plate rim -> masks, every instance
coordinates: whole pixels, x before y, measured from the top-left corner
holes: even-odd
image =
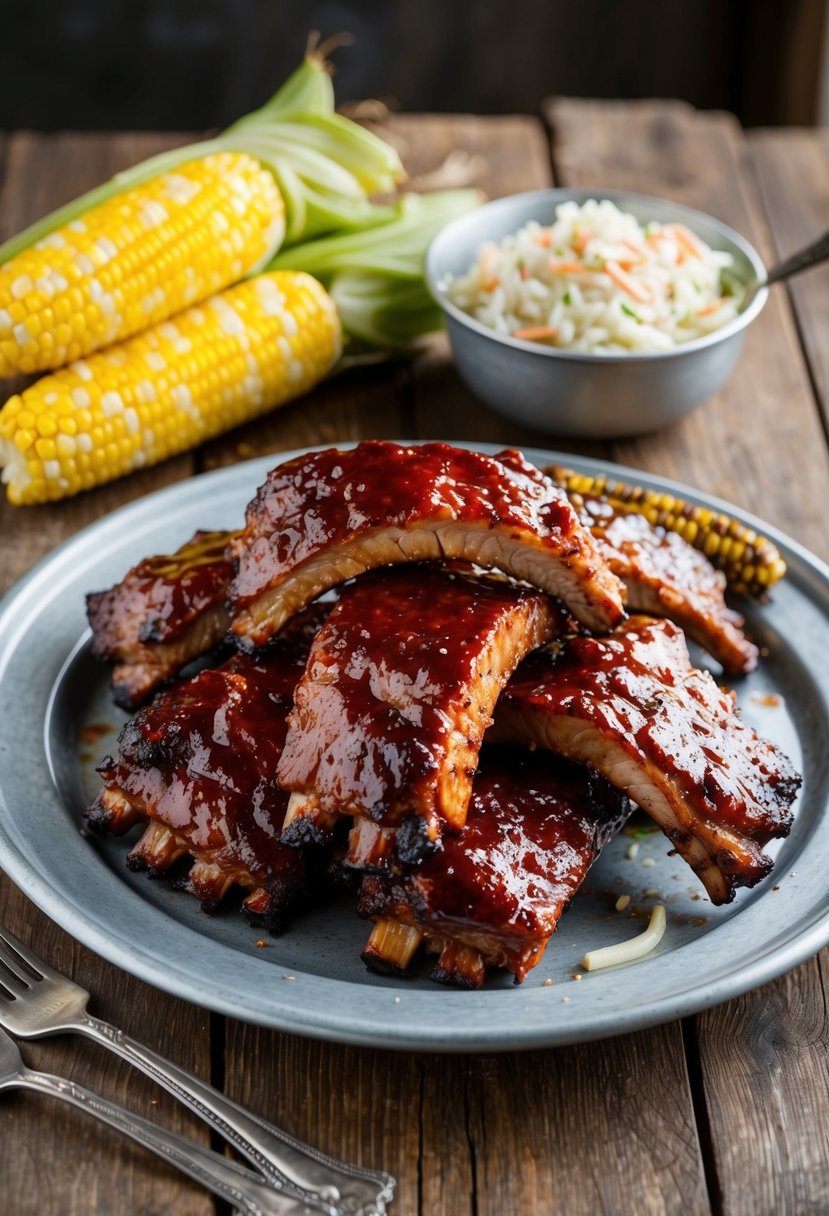
[[[775,978],[807,959],[829,941],[829,894],[796,933],[788,928],[735,971],[715,974],[704,983],[663,995],[648,1005],[638,1005],[609,1021],[607,1015],[522,1028],[519,1022],[487,1032],[455,1024],[449,1029],[425,1022],[416,1030],[395,1025],[393,1014],[355,1025],[347,1017],[297,1007],[297,998],[283,999],[275,992],[267,1010],[247,1008],[237,994],[223,993],[200,977],[170,969],[160,951],[127,949],[127,942],[87,917],[47,883],[48,871],[27,857],[7,832],[6,816],[15,814],[7,802],[0,775],[0,866],[34,903],[69,934],[121,969],[183,1000],[260,1025],[327,1041],[396,1049],[457,1052],[521,1050],[597,1040],[671,1021],[730,999]],[[131,501],[79,530],[38,561],[0,600],[0,688],[13,644],[3,638],[3,627],[35,583],[92,538],[118,528],[125,518],[150,512],[157,504],[170,509],[180,500],[208,499],[212,485],[250,479],[251,497],[266,470],[278,462],[334,446],[346,451],[357,442],[305,446],[259,457],[194,476]],[[829,598],[829,566],[785,533],[737,506],[674,480],[600,459],[528,445],[521,449],[532,462],[560,463],[588,473],[599,473],[666,491],[729,514],[776,543],[801,578],[809,574]],[[367,987],[331,977],[313,976],[315,982],[375,993],[381,1006],[388,989]],[[445,997],[483,998],[504,994],[503,990],[456,994],[435,988],[436,1005]],[[455,440],[451,443],[491,453],[504,449],[504,444]],[[389,440],[409,446],[441,440]],[[420,990],[408,996],[431,997],[433,993]],[[829,628],[829,610],[816,605],[826,617]],[[711,931],[724,930],[731,920]]]

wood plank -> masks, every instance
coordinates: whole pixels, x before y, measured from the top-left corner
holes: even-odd
[[[829,130],[752,131],[748,135],[749,156],[759,183],[763,204],[769,220],[770,236],[775,259],[784,258],[814,240],[825,230],[829,213]],[[799,332],[827,428],[829,424],[829,335],[825,321],[829,314],[829,269],[826,265],[787,282],[786,288],[791,300]]]
[[[654,1213],[705,1212],[709,1211],[679,1028],[674,1026],[655,1032],[574,1049],[497,1058],[473,1057],[464,1064],[424,1063],[424,1161],[434,1160],[446,1140],[457,1140],[459,1124],[465,1124],[466,1140],[453,1155],[457,1175],[450,1186],[435,1187],[436,1169],[425,1174],[423,1212],[465,1212],[467,1200],[476,1213],[563,1210],[581,1212],[641,1210]],[[467,116],[418,117],[410,138],[414,147],[426,146],[437,160],[459,147],[482,159],[487,169],[479,182],[491,197],[553,184],[548,150],[540,124],[525,118],[485,120]],[[550,446],[550,437],[519,429],[482,406],[461,384],[442,345],[414,366],[416,420],[419,435]],[[671,1148],[656,1157],[638,1122],[645,1110],[656,1140]],[[556,443],[565,450],[608,454],[608,444]],[[464,1187],[467,1151],[474,1167],[472,1195]],[[606,1143],[613,1145],[613,1167],[607,1169]],[[614,1079],[623,1077],[627,1088],[623,1097]],[[463,1107],[456,1094],[463,1089]]]
[[[228,1049],[225,1090],[228,1094],[305,1141],[343,1159],[391,1171],[398,1181],[394,1211],[403,1214],[418,1212],[420,1148],[421,1066],[417,1056],[328,1044],[265,1030],[227,1019]],[[447,1167],[451,1145],[445,1149]]]
[[[165,1212],[182,1216],[207,1216],[215,1207],[206,1192],[117,1135],[51,1101],[29,1095],[4,1098],[0,1108],[0,1141],[4,1145],[0,1173],[0,1210],[22,1216],[90,1216],[103,1212]],[[94,993],[93,1010],[204,1076],[211,1074],[208,1016],[133,979],[82,948],[34,908],[7,878],[0,875],[0,919],[53,963]],[[173,137],[14,136],[6,140],[0,165],[0,237],[14,231],[127,164],[167,145]],[[16,508],[0,503],[0,533],[4,539],[0,591],[5,591],[31,564],[84,525],[138,495],[189,475],[193,459],[187,456],[64,503],[40,508]],[[56,1039],[23,1047],[27,1063],[64,1075],[112,1097],[143,1114],[207,1142],[202,1126],[171,1098],[101,1050],[73,1039]]]
[[[0,1171],[0,1211],[29,1216],[96,1216],[100,1213],[160,1212],[178,1216],[208,1216],[215,1208],[207,1192],[121,1135],[53,1100],[29,1094],[4,1096],[0,1108],[0,1136],[2,1164]],[[31,905],[4,876],[0,874],[0,921],[51,963],[93,993],[92,1011],[200,1075],[210,1078],[209,1015],[128,976],[81,947]],[[28,1066],[64,1076],[122,1104],[141,1115],[205,1143],[210,1140],[201,1123],[162,1090],[99,1047],[69,1036],[20,1045]]]
[[[696,1128],[687,1103],[687,1082],[682,1042],[675,1025],[655,1030],[556,1051],[484,1058],[470,1068],[471,1136],[477,1147],[478,1212],[483,1216],[498,1216],[506,1212],[565,1212],[588,1216],[598,1213],[695,1214],[710,1211],[700,1168]]]
[[[827,989],[814,962],[773,984],[696,1018],[700,1067],[710,1121],[712,1185],[728,1213],[826,1211],[827,1144],[806,1129],[825,1125],[829,1116],[823,1019]],[[672,431],[616,445],[616,459],[690,482],[734,500],[789,531],[824,557],[829,551],[824,522],[829,456],[786,293],[777,291],[752,329],[737,371],[722,392]],[[730,116],[697,113],[680,104],[648,103],[626,105],[557,101],[546,108],[554,133],[554,158],[563,180],[569,184],[628,189],[668,196],[718,215],[755,242],[767,259],[770,252],[767,222],[746,166],[746,145]]]
[[[827,989],[827,951],[781,979],[698,1018],[699,1049],[712,1134],[712,1146],[722,1193],[722,1210],[730,1216],[755,1216],[759,1212],[785,1216],[820,1216],[829,1210],[829,1155],[824,1134],[829,1106],[829,1032],[824,995]]]
[[[681,96],[704,108],[727,105],[752,125],[814,121],[820,78],[824,0],[788,0],[785,4],[708,0],[665,0],[610,7],[598,0],[577,4],[540,4],[535,0],[511,0],[510,4],[447,5],[444,0],[399,0],[393,8],[359,3],[334,12],[318,0],[301,8],[277,4],[250,5],[243,21],[234,21],[234,0],[216,0],[196,29],[188,22],[160,21],[154,8],[143,5],[118,10],[118,26],[105,29],[44,21],[42,8],[31,6],[15,10],[15,22],[0,46],[3,87],[0,120],[4,124],[48,129],[59,123],[83,129],[103,120],[111,128],[164,128],[172,114],[192,126],[223,126],[260,104],[298,64],[309,28],[349,28],[357,37],[356,47],[335,54],[337,96],[344,99],[392,95],[402,110],[533,112],[552,81],[559,91],[585,96]]]
[[[268,415],[224,435],[204,446],[200,454],[205,471],[272,453],[276,455],[289,449],[322,444],[333,444],[365,438],[411,438],[411,424],[408,407],[409,387],[409,368],[401,360],[372,367],[337,373],[301,398]]]
[[[820,106],[825,74],[827,21],[829,17],[826,0],[792,0],[784,6],[747,5],[738,26],[739,32],[729,63],[729,73],[737,79],[738,113],[743,124],[748,128],[773,123],[783,127],[820,122]]]

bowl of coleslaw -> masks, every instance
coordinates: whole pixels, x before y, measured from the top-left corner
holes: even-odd
[[[759,255],[745,239],[714,217],[663,199],[617,191],[547,189],[498,199],[453,221],[431,242],[426,261],[427,282],[444,315],[455,362],[469,389],[499,413],[538,430],[565,437],[610,438],[646,433],[676,422],[716,392],[729,375],[739,355],[747,328],[765,305],[767,290],[760,290],[745,309],[740,308],[745,287],[767,273]]]

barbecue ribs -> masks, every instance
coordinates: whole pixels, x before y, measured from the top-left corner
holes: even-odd
[[[501,696],[488,740],[544,747],[594,768],[653,817],[703,882],[714,904],[729,902],[736,886],[753,886],[773,865],[761,848],[773,838],[787,835],[800,779],[786,756],[758,735],[739,716],[732,696],[719,689],[710,674],[692,668],[681,630],[671,622],[635,616],[608,637],[565,637],[525,659]]]
[[[87,614],[93,634],[92,651],[94,657],[114,662],[113,691],[115,702],[128,711],[147,700],[159,687],[177,674],[188,662],[219,645],[230,625],[225,600],[232,570],[226,555],[228,532],[198,532],[174,554],[147,558],[129,571],[122,581],[108,590],[87,595]]]
[[[725,603],[726,576],[713,566],[705,554],[694,548],[676,533],[652,525],[643,515],[618,510],[607,499],[600,496],[573,494],[571,500],[578,510],[583,523],[591,529],[610,568],[625,583],[626,605],[630,611],[668,617],[718,661],[728,674],[743,674],[755,669],[758,655],[757,648],[743,634],[744,618]]]
[[[460,835],[444,837],[442,849],[416,866],[402,866],[363,877],[358,912],[376,923],[362,957],[371,970],[401,974],[422,942],[439,956],[433,979],[479,988],[489,967],[507,968],[519,983],[540,960],[562,914],[577,891],[600,850],[624,822],[631,808],[627,800],[586,768],[525,751],[489,748],[475,778],[467,822]]]
[[[492,457],[438,443],[409,447],[387,442],[365,442],[348,451],[329,449],[302,456],[274,468],[248,508],[246,528],[230,545],[238,569],[230,590],[234,636],[244,650],[263,644],[297,610],[330,587],[377,567],[424,560],[461,560],[499,570],[560,598],[580,622],[601,631],[623,618],[622,586],[608,569],[589,530],[583,527],[564,493],[514,450]]]
[[[305,666],[311,639],[331,605],[315,605],[286,627],[263,658],[255,659],[238,654],[218,669],[202,671],[192,679],[164,691],[127,723],[120,736],[118,758],[107,757],[99,768],[106,784],[86,814],[91,827],[121,834],[140,822],[150,822],[128,858],[129,867],[161,874],[186,855],[194,861],[181,885],[211,910],[235,883],[248,893],[243,905],[247,913],[271,927],[278,927],[287,907],[302,893],[306,879],[303,852],[280,843],[279,836],[289,798],[274,778],[295,686]]]
[[[297,686],[286,742],[277,773],[283,788],[293,791],[286,824],[286,839],[301,839],[303,832],[322,832],[339,815],[358,815],[397,829],[397,851],[412,857],[433,846],[444,826],[457,831],[463,824],[484,731],[489,727],[498,694],[521,659],[555,632],[564,615],[546,595],[500,578],[425,564],[394,567],[370,573],[346,588],[312,644],[307,670]]]

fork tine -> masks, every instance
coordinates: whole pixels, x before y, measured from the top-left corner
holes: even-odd
[[[4,993],[7,998],[16,998],[29,990],[33,981],[28,975],[24,974],[22,968],[15,969],[6,960],[4,956],[0,956],[0,992]]]
[[[22,968],[29,973],[25,978],[37,980],[44,979],[61,980],[65,978],[49,967],[12,934],[4,925],[0,924],[0,961],[4,962],[12,971],[15,967]]]

